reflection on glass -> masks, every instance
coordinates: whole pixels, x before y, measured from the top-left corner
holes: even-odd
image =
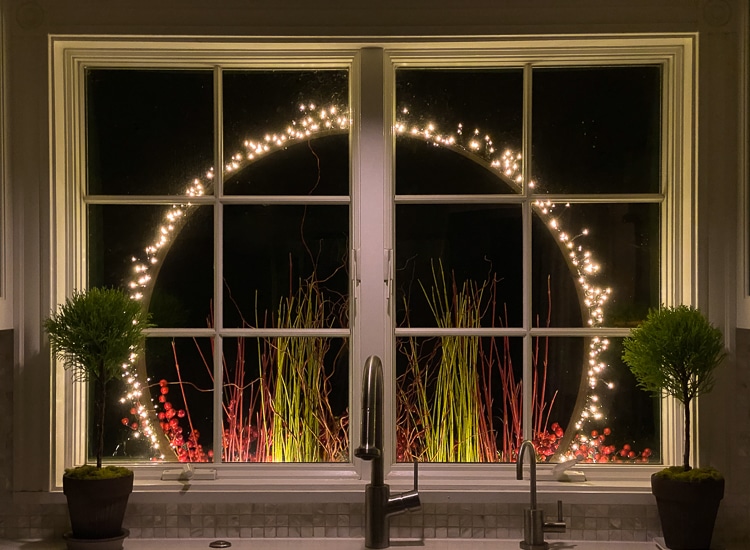
[[[225,369],[223,395],[224,425],[223,460],[229,462],[345,462],[349,460],[348,428],[348,388],[349,384],[348,345],[347,340],[313,336],[298,337],[281,336],[264,338],[233,338],[224,340],[224,361]]]
[[[549,193],[658,193],[660,189],[661,113],[661,68],[657,66],[622,66],[590,68],[546,68],[533,70],[532,175],[540,192]]]
[[[211,70],[153,70],[88,68],[86,72],[86,105],[87,175],[88,193],[113,195],[184,194],[186,188],[194,178],[202,177],[207,169],[213,165],[213,78]]]

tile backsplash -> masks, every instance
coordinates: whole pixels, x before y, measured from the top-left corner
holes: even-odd
[[[134,504],[130,503],[124,523],[132,538],[280,538],[339,537],[356,538],[364,536],[364,505],[359,503],[291,504],[239,504],[235,503],[181,504]],[[522,537],[522,520],[525,504],[483,503],[425,503],[420,510],[391,518],[391,537],[412,539],[445,538],[488,538],[511,539]],[[565,504],[562,510],[568,528],[566,533],[553,535],[558,539],[614,541],[648,541],[661,534],[655,505],[587,505]],[[24,505],[4,509],[0,518],[0,539],[46,539],[59,537],[70,528],[65,504]]]

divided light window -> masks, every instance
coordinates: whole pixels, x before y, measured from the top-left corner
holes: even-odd
[[[585,461],[629,464],[661,462],[660,403],[639,390],[620,358],[622,337],[663,299],[664,134],[664,67],[661,62],[538,65],[518,59],[470,66],[438,57],[427,64],[394,62],[378,94],[389,110],[380,121],[359,119],[359,92],[371,66],[353,64],[268,68],[152,66],[88,65],[81,88],[84,180],[82,229],[86,285],[126,286],[154,317],[144,354],[125,367],[106,420],[106,455],[125,461],[258,462],[350,462],[357,443],[362,351],[386,323],[386,341],[381,351],[393,407],[387,413],[387,455],[397,462],[510,462],[523,439],[534,439],[540,461],[577,457]],[[393,136],[382,179],[357,172],[370,152],[358,135]],[[381,287],[360,286],[362,257],[374,258],[384,275]],[[359,305],[374,299],[384,313],[369,322]],[[374,185],[382,186],[383,203],[360,203]],[[385,236],[385,246],[368,244],[373,234]]]
[[[514,461],[523,438],[533,439],[540,460],[555,461],[575,456],[589,462],[643,463],[659,459],[658,403],[638,390],[621,357],[621,329],[632,326],[659,302],[661,171],[661,69],[660,65],[591,67],[400,69],[396,72],[397,113],[410,113],[397,139],[395,197],[396,329],[399,460],[460,461]]]

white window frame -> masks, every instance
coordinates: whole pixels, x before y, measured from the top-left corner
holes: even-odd
[[[697,304],[697,229],[690,221],[697,218],[697,177],[695,173],[696,46],[698,37],[690,33],[606,36],[559,36],[531,38],[478,37],[410,40],[381,38],[333,41],[312,39],[251,41],[172,38],[54,36],[50,38],[51,209],[50,310],[83,284],[85,271],[84,142],[83,74],[87,66],[207,68],[220,64],[234,68],[265,67],[339,67],[351,70],[352,152],[352,216],[369,216],[390,227],[393,181],[390,170],[395,135],[381,130],[393,127],[392,99],[378,91],[391,89],[395,66],[439,66],[451,63],[463,66],[586,65],[660,63],[663,67],[662,187],[665,199],[661,218],[662,256],[661,283],[663,303]],[[298,492],[301,485],[312,490],[360,493],[361,479],[369,476],[369,466],[354,458],[354,463],[309,465],[268,465],[220,464],[219,479],[199,485],[194,491],[220,491],[239,487]],[[83,462],[85,443],[84,393],[81,385],[74,385],[61,369],[53,369],[53,442],[51,485],[59,490],[63,468]],[[456,465],[426,464],[421,468],[420,487],[442,494],[458,484],[463,489],[494,490],[513,483],[514,471],[510,464]],[[386,380],[391,379],[394,353],[391,330],[363,338],[362,323],[355,319],[352,324],[350,414],[352,451],[359,442],[360,367],[371,353],[385,354]],[[375,298],[383,291],[384,255],[373,254],[357,258],[361,287],[351,291],[374,297],[370,303],[358,299],[358,313],[376,326],[391,327],[385,301]],[[681,447],[681,417],[672,400],[665,400],[662,421],[662,456],[665,463],[675,460]],[[597,465],[586,470],[589,479],[601,481],[603,491],[614,482],[643,480],[657,466]],[[166,490],[176,484],[160,481],[161,470],[171,465],[144,464],[134,466],[138,490]],[[352,227],[352,249],[392,249],[393,234],[363,233]],[[394,464],[394,445],[388,446],[387,480],[408,485],[412,474],[410,465]],[[602,329],[595,332],[616,336],[627,335],[626,329]],[[386,383],[386,402],[396,403],[392,385]],[[393,425],[393,407],[386,407],[385,426]],[[692,442],[697,450],[697,432]],[[381,182],[381,186],[360,183]],[[165,196],[165,204],[175,201]]]

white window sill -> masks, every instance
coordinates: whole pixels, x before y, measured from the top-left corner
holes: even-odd
[[[181,464],[137,466],[131,503],[205,502],[224,503],[350,503],[363,502],[365,486],[369,477],[369,464],[363,464],[364,477],[357,470],[360,460],[354,464],[326,465],[252,465],[253,476],[247,476],[248,466],[222,465],[218,467],[216,479],[199,479],[210,467],[196,465],[192,479],[166,481],[161,479],[164,470],[185,467]],[[528,503],[530,487],[528,465],[524,465],[524,480],[516,480],[516,467],[512,464],[488,465],[419,465],[419,491],[423,503],[478,503],[489,502]],[[543,503],[561,500],[568,504],[654,504],[650,483],[651,474],[664,467],[660,465],[636,466],[577,465],[574,469],[584,472],[587,482],[561,482],[553,479],[550,465],[540,464],[537,468],[537,492],[539,501]],[[393,493],[411,490],[413,486],[413,470],[410,464],[397,464],[385,479]],[[58,502],[65,502],[59,485],[47,493],[15,493],[20,502]]]

